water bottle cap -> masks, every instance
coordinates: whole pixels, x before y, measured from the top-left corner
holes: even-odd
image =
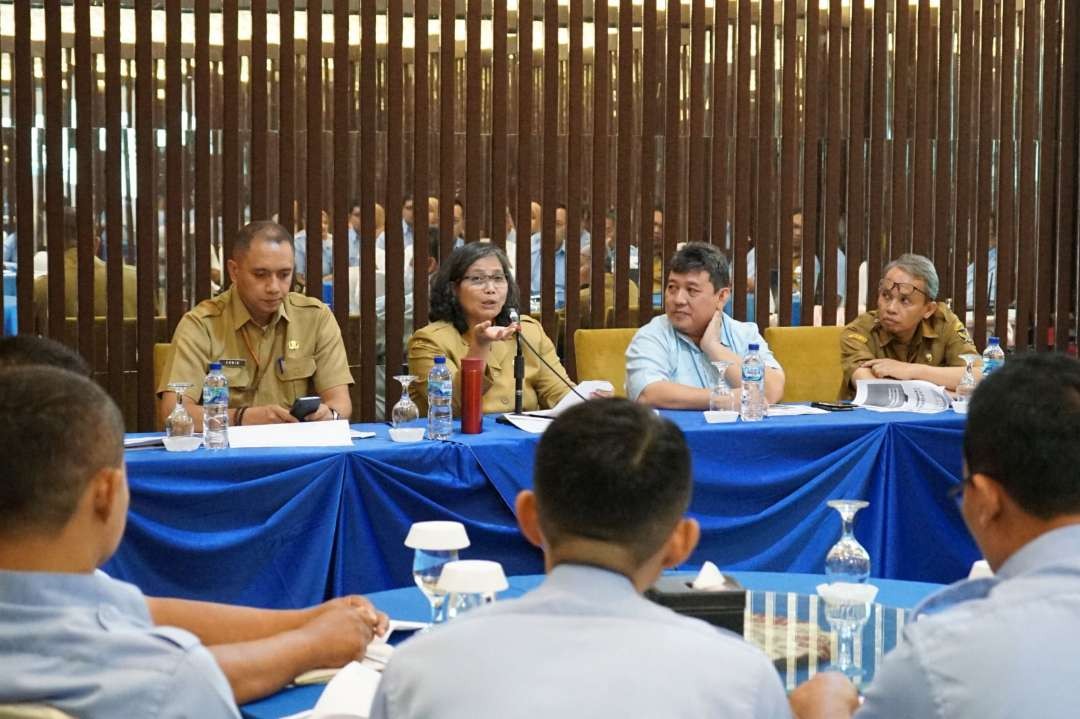
[[[215,361],[210,363],[209,367],[210,371],[220,370],[222,369],[222,365],[220,361]]]
[[[758,343],[750,343],[748,346],[749,351],[758,351],[760,347]]]
[[[1000,342],[999,337],[995,336],[991,336],[988,341],[989,345],[996,346],[994,345],[999,345]]]
[[[445,364],[446,359],[445,356],[444,356],[439,355],[434,358],[434,363],[437,364]]]

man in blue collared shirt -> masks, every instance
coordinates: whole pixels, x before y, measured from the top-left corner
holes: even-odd
[[[1026,717],[1042,719],[1072,718],[1080,714],[1080,692],[1076,640],[1080,633],[1080,435],[1080,361],[1055,353],[1018,355],[979,384],[970,404],[964,443],[965,479],[955,487],[962,493],[961,514],[996,576],[958,582],[923,601],[904,630],[903,642],[884,659],[856,719],[901,718],[984,719]],[[792,705],[800,719],[850,716],[857,706],[856,692],[847,681],[832,673],[818,676],[792,694]]]
[[[710,244],[691,242],[683,246],[672,258],[665,290],[665,314],[654,318],[636,333],[627,350],[627,396],[657,407],[676,409],[708,409],[710,390],[719,378],[712,361],[730,362],[725,374],[729,387],[741,387],[741,362],[751,343],[759,344],[761,357],[765,365],[765,395],[770,403],[778,402],[783,394],[784,373],[754,323],[736,321],[722,311],[730,295],[730,265],[721,251]]]
[[[673,423],[626,399],[595,399],[579,404],[560,415],[543,434],[536,452],[534,489],[517,496],[516,513],[524,536],[544,551],[547,579],[523,598],[501,602],[457,617],[448,624],[399,646],[381,680],[370,715],[373,719],[436,717],[443,719],[573,717],[580,719],[608,717],[727,717],[731,719],[785,719],[791,715],[778,674],[762,652],[737,636],[647,601],[641,594],[665,568],[682,563],[692,551],[700,535],[697,521],[684,516],[691,496],[690,456],[682,433]]]

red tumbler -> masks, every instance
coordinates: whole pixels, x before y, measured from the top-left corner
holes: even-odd
[[[461,360],[462,413],[461,418],[461,431],[465,434],[479,434],[482,430],[482,400],[483,378],[485,362],[480,358],[470,358],[466,357]]]

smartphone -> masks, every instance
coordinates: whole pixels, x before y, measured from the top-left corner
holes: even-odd
[[[810,403],[812,407],[823,409],[830,411],[850,411],[856,409],[855,405],[847,403],[829,402],[814,401]]]
[[[291,410],[291,414],[300,421],[304,421],[305,417],[318,409],[322,401],[320,396],[306,396],[300,397],[295,400]]]

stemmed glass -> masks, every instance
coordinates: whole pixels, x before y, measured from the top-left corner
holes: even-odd
[[[853,531],[854,518],[856,513],[870,504],[866,501],[860,500],[837,499],[828,501],[827,505],[839,512],[842,522],[842,536],[826,555],[825,572],[831,582],[864,583],[870,575],[871,564],[868,552],[855,538]]]
[[[460,522],[433,521],[413,523],[405,542],[406,546],[414,549],[413,572],[414,580],[427,599],[431,607],[431,625],[446,621],[445,605],[446,601],[446,592],[438,587],[440,577],[445,566],[450,562],[458,561],[458,551],[470,545],[464,526]]]
[[[835,585],[829,585],[830,590],[825,594],[825,616],[828,623],[837,636],[837,655],[831,663],[831,669],[842,673],[857,685],[864,672],[854,661],[854,649],[855,639],[869,619],[873,598],[876,594],[876,587],[865,585]],[[872,591],[843,591],[850,590],[874,590]]]
[[[194,436],[194,423],[193,419],[184,406],[184,392],[193,386],[191,383],[175,382],[167,384],[168,388],[176,394],[176,405],[165,421],[165,447],[171,451],[190,451],[196,449],[201,443],[201,438]]]
[[[718,373],[717,384],[711,389],[709,401],[709,411],[739,411],[739,402],[727,383],[725,373],[731,362],[719,360],[711,363],[716,369]]]
[[[409,395],[409,386],[412,382],[416,381],[417,377],[410,374],[394,375],[394,379],[400,383],[402,387],[401,396],[397,403],[392,407],[392,426],[396,428],[417,420],[419,417],[419,412],[418,408]]]
[[[974,364],[980,357],[978,354],[968,353],[960,356],[965,362],[965,368],[961,379],[956,388],[955,397],[952,405],[955,412],[962,414],[966,414],[968,410],[968,405],[976,386],[976,382],[974,372]]]

